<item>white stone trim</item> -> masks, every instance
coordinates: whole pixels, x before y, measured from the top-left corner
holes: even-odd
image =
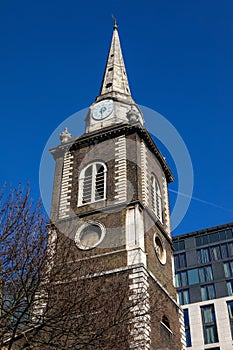
[[[142,192],[142,201],[143,205],[148,207],[149,205],[149,195],[148,176],[148,165],[147,152],[147,148],[145,145],[144,141],[141,141],[141,145],[140,149],[141,155],[141,174]]]
[[[94,162],[89,164],[84,168],[81,171],[79,177],[79,182],[78,203],[78,207],[81,206],[88,204],[94,203],[100,201],[105,200],[107,195],[107,189],[106,191],[107,185],[107,167],[105,163],[100,161],[98,162]],[[104,190],[103,197],[96,199],[96,183],[97,169],[97,165],[99,165],[103,166],[104,170],[104,176],[103,180],[104,184]],[[84,192],[83,194],[84,188],[85,174],[86,170],[90,167],[92,167],[91,180],[91,193],[90,200],[84,203],[83,204],[83,200]]]
[[[126,150],[126,140],[125,135],[121,135],[123,136],[118,137],[115,142],[115,202],[117,203],[126,202],[127,198],[127,171]]]
[[[155,282],[160,288],[167,296],[177,307],[181,309],[180,305],[178,304],[177,300],[174,299],[169,293],[162,285],[154,275],[151,271],[148,271],[149,274]]]
[[[181,309],[179,309],[179,322],[180,326],[181,342],[181,350],[185,350],[186,348],[186,338],[185,334],[184,319],[183,313]]]
[[[149,292],[148,294],[149,287],[148,278],[148,274],[145,269],[141,267],[138,267],[133,269],[129,276],[129,287],[132,292],[129,298],[130,302],[132,306],[130,310],[133,316],[130,322],[131,330],[132,341],[130,344],[130,349],[145,350],[150,350],[151,340],[150,336],[151,332],[151,322],[150,314]]]
[[[58,218],[61,219],[65,218],[69,216],[71,194],[70,196],[71,191],[70,187],[71,187],[72,180],[73,164],[73,156],[69,151],[64,154],[63,170],[62,174],[61,187],[60,197],[59,210]]]
[[[171,233],[170,216],[169,200],[168,191],[167,182],[165,177],[163,177],[162,180],[162,187],[163,185],[162,192],[164,213],[164,221],[166,226],[166,230],[169,236],[171,237]]]
[[[88,250],[96,247],[102,242],[104,238],[106,233],[106,229],[104,225],[101,222],[97,221],[91,220],[84,223],[79,227],[75,236],[75,242],[79,248],[79,249],[84,250]],[[88,228],[91,225],[97,226],[100,230],[101,233],[99,239],[96,243],[89,246],[84,246],[82,243],[81,239],[81,235],[84,229]]]
[[[127,265],[132,265],[140,263],[144,264],[146,266],[145,240],[144,233],[144,225],[143,212],[137,204],[136,206],[128,207],[126,212],[125,233],[126,244],[127,256]]]

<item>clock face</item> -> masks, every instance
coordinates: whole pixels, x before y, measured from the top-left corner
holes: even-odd
[[[103,101],[102,101],[97,104],[96,105],[93,110],[93,118],[96,120],[101,120],[105,119],[112,113],[113,109],[113,102],[110,100],[105,100]]]

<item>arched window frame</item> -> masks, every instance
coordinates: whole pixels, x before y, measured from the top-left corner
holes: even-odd
[[[162,203],[162,199],[161,190],[157,179],[154,174],[152,174],[151,179],[151,199],[152,209],[157,218],[159,219],[161,223],[163,222],[162,215],[162,210],[163,208]]]
[[[168,317],[165,315],[163,315],[162,320],[161,320],[164,325],[166,325],[166,327],[170,329],[170,323]]]
[[[78,206],[81,206],[101,201],[106,199],[107,189],[107,167],[105,163],[101,162],[95,162],[88,164],[86,167],[81,170],[79,178],[79,185],[78,202]],[[101,198],[97,196],[98,192],[97,190],[98,182],[97,184],[98,167],[103,167],[103,172],[100,173],[102,177],[101,181],[103,181],[102,188],[102,192]],[[89,198],[84,198],[85,194],[85,191],[89,193],[88,196],[86,195]],[[90,175],[86,174],[88,170],[89,168],[90,170]]]

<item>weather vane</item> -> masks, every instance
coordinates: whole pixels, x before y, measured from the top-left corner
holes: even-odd
[[[114,15],[112,13],[112,18],[114,22],[114,29],[117,29],[118,28],[117,21]]]

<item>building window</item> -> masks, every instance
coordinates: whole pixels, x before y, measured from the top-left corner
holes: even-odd
[[[198,251],[198,259],[199,263],[204,264],[210,262],[209,248],[208,250],[208,248],[204,248],[199,250]]]
[[[228,251],[229,257],[232,257],[233,255],[233,242],[229,243],[228,244]]]
[[[227,280],[227,285],[228,295],[231,296],[233,295],[233,280],[229,280],[228,282]]]
[[[189,290],[187,289],[179,291],[178,292],[178,297],[180,306],[181,305],[185,305],[190,303],[190,299]]]
[[[209,282],[213,281],[213,276],[212,267],[210,266],[205,266],[199,269],[195,268],[180,272],[177,272],[175,276],[176,282],[176,287],[183,287],[188,285],[192,285],[200,283]]]
[[[203,234],[199,236],[196,237],[196,244],[197,246],[206,245],[224,240],[228,240],[233,238],[233,233],[232,229],[226,229],[228,230],[223,230],[214,232],[207,234]],[[233,251],[232,252],[233,254]]]
[[[188,273],[188,279],[189,285],[191,285],[199,283],[198,269],[191,269],[187,271]]]
[[[162,321],[164,325],[165,324],[167,328],[171,329],[170,328],[170,324],[168,319],[165,315],[162,317]]]
[[[173,348],[173,333],[170,328],[170,323],[168,317],[164,315],[160,323],[160,335],[162,340],[163,338],[163,344],[165,347],[170,349]]]
[[[95,202],[102,200],[106,198],[106,191],[107,169],[105,163],[93,163],[89,165],[81,171],[79,179],[79,191],[78,204],[79,206]]]
[[[175,251],[184,250],[185,250],[185,241],[183,240],[178,240],[173,243],[174,249]]]
[[[213,275],[212,268],[211,266],[207,266],[205,267],[199,268],[199,275],[200,281],[201,283],[205,282],[209,282],[213,280]]]
[[[228,247],[227,243],[225,244],[221,244],[221,254],[223,259],[228,258],[229,257],[228,252]]]
[[[184,323],[185,329],[186,343],[186,347],[191,347],[192,345],[191,340],[190,325],[189,318],[188,309],[185,309],[183,310],[184,314]]]
[[[75,241],[78,247],[83,250],[87,250],[92,249],[96,247],[101,243],[104,238],[106,231],[105,227],[100,223],[98,222],[93,221],[89,221],[84,223],[84,224],[80,226],[75,236]]]
[[[216,297],[215,294],[215,289],[213,284],[211,284],[209,285],[201,286],[201,291],[202,301],[213,299]]]
[[[230,262],[225,262],[224,265],[224,269],[225,277],[227,277],[228,278],[233,276],[233,261],[228,261]]]
[[[175,277],[176,287],[181,287],[186,286],[188,285],[187,272],[185,271],[183,272],[179,272],[175,274]]]
[[[151,193],[152,205],[152,209],[157,218],[162,222],[162,200],[161,191],[157,180],[156,179],[154,175],[152,175],[151,180]]]
[[[211,260],[213,261],[217,261],[221,259],[221,257],[220,246],[218,245],[214,246],[211,246],[210,249]]]
[[[186,258],[186,254],[184,253],[179,253],[181,254],[176,254],[174,255],[174,259],[175,269],[185,268],[187,265]]]
[[[230,302],[227,302],[228,311],[230,323],[231,328],[232,340],[233,338],[233,301],[228,301]]]
[[[218,342],[218,335],[216,321],[214,307],[214,305],[209,305],[207,306],[201,307],[202,315],[203,327],[205,344],[215,343]]]
[[[199,264],[200,263],[203,264],[207,263],[211,261],[219,261],[219,260],[228,258],[233,256],[233,242],[228,242],[230,243],[225,243],[220,245],[216,245],[200,249],[197,251]]]

